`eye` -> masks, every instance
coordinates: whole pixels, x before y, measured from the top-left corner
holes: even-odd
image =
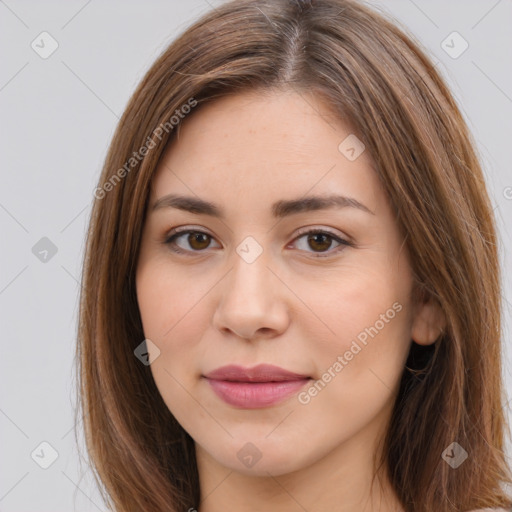
[[[164,243],[169,246],[172,251],[181,254],[202,252],[208,248],[213,237],[207,233],[197,230],[182,229],[178,230],[173,230],[166,238]],[[328,231],[319,229],[310,230],[301,232],[293,241],[305,239],[305,245],[315,249],[312,251],[318,255],[314,257],[327,257],[320,254],[325,253],[329,255],[340,252],[344,247],[348,246],[352,247],[353,243],[338,236]],[[338,244],[335,250],[328,250],[331,248],[333,241]],[[189,247],[184,247],[178,244],[179,239]]]
[[[338,236],[328,231],[320,229],[307,230],[302,232],[295,240],[305,239],[305,246],[313,248],[317,258],[326,257],[339,252],[347,246],[352,247],[353,243]],[[333,241],[338,244],[335,250],[329,250],[332,245]],[[326,256],[322,255],[326,252]]]
[[[171,250],[181,254],[189,252],[200,252],[207,248],[208,248],[209,242],[214,238],[205,232],[187,229],[180,230],[175,230],[170,233],[164,242],[165,244],[170,246]],[[182,238],[187,246],[187,243],[189,247],[180,247],[176,242]]]

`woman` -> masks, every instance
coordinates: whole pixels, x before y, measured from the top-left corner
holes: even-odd
[[[353,0],[288,1],[284,0],[235,0],[206,15],[170,45],[145,76],[128,105],[115,133],[95,195],[84,268],[79,337],[80,387],[88,449],[106,500],[115,511],[307,510],[441,512],[512,507],[504,486],[512,482],[504,451],[505,422],[500,354],[500,283],[494,219],[473,141],[451,94],[423,52],[391,22]]]

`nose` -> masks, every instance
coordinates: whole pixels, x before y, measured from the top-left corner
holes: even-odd
[[[233,268],[221,282],[220,295],[214,315],[213,320],[214,327],[225,334],[230,334],[248,340],[260,338],[274,338],[286,330],[289,324],[289,309],[287,305],[287,298],[291,293],[284,283],[268,265],[268,260],[264,253],[250,264],[235,252]]]

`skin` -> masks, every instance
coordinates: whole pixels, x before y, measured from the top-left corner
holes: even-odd
[[[161,351],[150,350],[152,375],[167,407],[195,441],[201,489],[200,512],[218,512],[228,510],[281,512],[338,510],[344,512],[403,511],[383,472],[371,486],[373,460],[386,429],[411,342],[433,344],[445,322],[442,313],[430,302],[415,304],[410,300],[413,283],[409,258],[390,206],[367,151],[351,162],[337,147],[352,131],[349,125],[334,117],[318,96],[287,91],[248,92],[224,98],[200,108],[183,121],[179,135],[166,149],[153,180],[136,275],[137,296],[145,334]],[[227,363],[249,367],[266,362],[318,380],[351,347],[354,340],[398,302],[401,307],[350,361],[307,403],[300,403],[297,394],[279,404],[255,410],[233,407],[218,398],[202,375]],[[334,193],[351,197],[364,204],[372,213],[350,207],[300,213],[280,219],[272,218],[271,205],[277,200]],[[155,201],[170,193],[189,195],[216,203],[225,210],[225,220],[166,207],[151,211]],[[187,233],[174,242],[187,254],[175,254],[165,242],[172,228],[188,227],[210,235],[196,243]],[[303,227],[318,228],[353,242],[353,246],[343,246],[330,237],[323,244],[297,232]],[[263,252],[250,264],[235,251],[248,235],[255,239]],[[250,441],[261,458],[251,467],[246,467],[236,455]]]

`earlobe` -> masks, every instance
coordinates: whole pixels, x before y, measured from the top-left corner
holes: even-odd
[[[420,345],[431,345],[439,338],[446,326],[446,317],[438,303],[431,299],[428,300],[428,301],[418,304],[416,308],[416,312],[413,321],[411,332],[411,339]]]

